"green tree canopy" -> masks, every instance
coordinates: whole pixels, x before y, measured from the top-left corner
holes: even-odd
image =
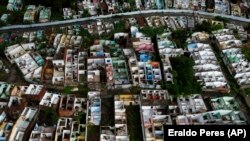
[[[155,27],[151,27],[147,26],[140,29],[140,31],[146,36],[150,37],[154,37],[154,36],[163,34],[165,30],[164,26]]]
[[[171,84],[167,87],[170,89],[170,93],[174,94],[175,95],[183,94],[186,95],[196,93],[200,93],[201,91],[201,87],[199,83],[196,80],[194,76],[194,72],[193,67],[194,63],[192,59],[188,57],[184,56],[180,56],[180,57],[171,58],[171,61],[170,61],[173,68],[172,75],[173,73],[174,80],[174,84]]]
[[[52,126],[56,124],[57,124],[58,118],[58,116],[56,112],[53,108],[49,107],[45,107],[47,108],[41,109],[39,116],[39,118],[38,123],[43,124],[45,124],[47,126]]]
[[[248,44],[244,44],[242,50],[242,52],[247,60],[250,61],[250,43],[246,43]]]
[[[173,31],[171,35],[172,37],[172,38],[176,44],[178,48],[183,48],[183,50],[186,46],[186,41],[188,37],[188,31],[185,29],[178,29],[174,31]]]

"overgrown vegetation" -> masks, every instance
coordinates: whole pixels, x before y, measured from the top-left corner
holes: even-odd
[[[43,125],[45,124],[47,126],[51,126],[56,125],[58,120],[58,116],[56,112],[53,108],[49,107],[47,107],[45,108],[40,110],[39,118],[38,123],[42,124]]]
[[[129,137],[131,141],[143,141],[142,132],[141,122],[140,109],[139,105],[129,105],[131,106],[127,106],[126,109],[127,120],[128,130],[130,136]]]
[[[218,21],[222,21],[223,23],[227,23],[228,21],[229,20],[225,18],[220,16],[216,16],[215,15],[214,20]]]
[[[78,90],[80,95],[81,95],[85,98],[87,98],[88,91],[90,90],[87,85],[79,85]]]
[[[194,72],[193,67],[194,63],[192,59],[188,57],[184,56],[182,56],[173,58],[170,59],[173,70],[172,73],[174,77],[174,84],[168,84],[168,88],[171,94],[176,95],[174,96],[182,95],[186,95],[196,93],[201,93],[202,89],[201,90],[201,85],[197,82],[194,76]]]
[[[186,41],[188,37],[188,30],[186,29],[178,29],[174,31],[171,33],[171,35],[173,40],[176,44],[178,48],[183,48],[183,50],[186,46]]]
[[[212,25],[211,23],[207,21],[203,21],[201,24],[197,24],[195,27],[195,31],[198,31],[203,32],[203,31],[208,33],[212,33],[212,31],[219,30],[219,29],[223,29],[223,25],[217,24]]]
[[[62,92],[64,94],[70,94],[72,91],[73,87],[69,86],[68,86],[64,87],[64,88]]]
[[[247,60],[250,61],[250,43],[248,43],[244,45],[242,49],[242,52]]]
[[[140,29],[140,30],[145,36],[152,37],[156,36],[158,34],[159,35],[163,34],[165,30],[164,26],[156,27],[151,27],[147,26]]]
[[[245,29],[249,35],[250,31],[250,24],[249,22],[245,28]]]

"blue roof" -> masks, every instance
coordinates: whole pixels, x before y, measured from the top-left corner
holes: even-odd
[[[157,9],[162,9],[163,8],[163,4],[162,0],[156,0],[156,3]]]
[[[143,53],[141,54],[140,55],[140,61],[145,62],[149,61],[150,59],[151,61],[151,56]]]
[[[154,79],[153,78],[153,75],[147,75],[147,79],[150,80]]]
[[[192,49],[197,48],[197,44],[195,43],[191,43],[190,45],[189,43],[187,47]]]

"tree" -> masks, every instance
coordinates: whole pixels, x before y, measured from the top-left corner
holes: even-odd
[[[163,34],[165,31],[165,30],[164,26],[155,27],[151,27],[148,26],[144,27],[141,29],[140,30],[143,34],[149,37],[154,37],[154,36]]]
[[[57,124],[58,118],[58,116],[56,112],[53,108],[49,107],[45,107],[47,108],[41,109],[39,116],[39,120],[37,121],[41,124],[45,124],[47,126],[52,126],[56,124]]]
[[[10,15],[8,18],[8,23],[13,24],[19,24],[23,23],[23,16],[25,14],[21,11],[12,11],[11,10]]]
[[[113,32],[115,33],[120,32],[125,32],[126,30],[126,22],[123,20],[120,21],[114,24],[114,28]]]
[[[171,33],[172,38],[176,44],[178,48],[183,48],[183,50],[186,46],[186,41],[188,37],[188,33],[186,29],[178,29],[174,31]]]
[[[0,27],[2,27],[6,25],[5,22],[4,23],[1,19],[0,22]]]
[[[90,17],[91,16],[88,10],[84,9],[83,13],[83,17]]]
[[[245,28],[245,29],[249,35],[250,33],[250,24],[249,22]]]
[[[80,35],[84,38],[83,47],[89,48],[88,47],[90,46],[94,43],[95,37],[88,32],[89,31],[83,28],[81,28],[80,31],[79,35]]]
[[[250,61],[250,43],[246,43],[248,44],[244,44],[242,50],[242,52],[247,60]]]
[[[223,25],[219,24],[214,24],[216,25],[212,25],[212,28],[211,26],[212,31],[217,31],[215,30],[223,29]]]
[[[194,76],[194,72],[193,67],[194,63],[192,59],[188,57],[184,56],[180,56],[180,57],[171,58],[171,61],[170,61],[173,68],[172,74],[173,74],[174,79],[174,83],[167,86],[169,88],[171,93],[175,95],[184,94],[184,95],[196,93],[200,93],[201,91],[201,87],[199,83],[196,80]]]
[[[215,15],[214,20],[221,21],[224,23],[227,23],[228,21],[229,20],[225,18],[220,16],[216,16]]]
[[[64,87],[64,88],[62,92],[64,94],[68,94],[72,92],[73,87],[69,86],[68,86]]]
[[[197,24],[195,27],[195,31],[201,32],[205,31],[203,32],[211,33],[212,29],[211,28],[211,23],[206,21],[204,21],[200,24]]]

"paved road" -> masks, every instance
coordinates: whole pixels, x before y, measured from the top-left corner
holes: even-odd
[[[151,10],[137,11],[122,13],[95,16],[77,19],[66,20],[62,21],[58,21],[45,23],[41,23],[26,25],[17,25],[7,26],[0,28],[0,32],[16,31],[21,30],[32,30],[37,29],[35,30],[41,29],[58,26],[65,26],[75,24],[80,24],[86,22],[93,21],[99,19],[106,19],[115,18],[120,16],[125,17],[129,17],[137,15],[159,15],[163,14],[168,15],[177,15],[196,16],[200,16],[210,18],[212,18],[216,16],[220,16],[228,19],[231,21],[236,21],[246,23],[250,23],[250,19],[247,19],[243,17],[238,17],[230,15],[219,14],[215,13],[210,13],[199,11],[186,10],[170,9],[164,9],[162,10]]]

